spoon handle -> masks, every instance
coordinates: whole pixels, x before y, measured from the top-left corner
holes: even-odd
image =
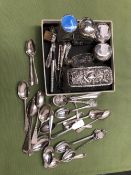
[[[76,112],[74,111],[85,109],[95,107],[97,106],[97,103],[93,103],[95,104],[89,104],[85,106],[72,110],[72,112]]]
[[[51,88],[50,86],[51,89],[50,90],[52,94],[54,91],[54,82],[55,68],[55,60],[52,60],[51,65]]]
[[[32,58],[32,62],[33,74],[35,84],[38,84],[38,78],[35,65],[34,60],[34,55]]]
[[[79,133],[83,131],[85,129],[87,129],[92,128],[92,124],[99,120],[98,118],[89,123],[80,128],[77,129],[76,132]]]
[[[87,94],[86,94],[79,96],[73,96],[69,98],[72,100],[76,100],[87,99],[91,99],[96,98],[101,94],[99,92],[95,93],[95,92]]]
[[[79,133],[88,128],[88,129],[93,128],[91,127],[93,126],[88,124],[84,126],[77,129],[76,132]]]
[[[28,120],[26,107],[27,105],[27,101],[28,100],[24,99],[24,130],[26,134],[28,130],[28,124],[29,126]]]
[[[83,153],[79,154],[78,154],[74,156],[72,160],[79,159],[81,159],[87,156],[87,154]]]
[[[31,56],[29,59],[29,83],[32,87],[34,85],[34,81],[33,72],[33,61]]]
[[[29,121],[28,119],[29,123],[28,130],[26,135],[22,150],[24,150],[22,151],[30,156],[32,152],[31,149],[31,137],[32,123],[32,117],[29,116]]]
[[[61,121],[55,124],[58,125],[63,124],[65,122],[75,119],[77,119],[77,117],[80,118],[81,117],[83,113],[82,112],[78,113],[78,114],[66,119]],[[83,117],[82,116],[82,118],[83,118]]]
[[[54,116],[55,115],[51,114],[49,122],[49,138],[51,141],[52,128],[53,124]]]
[[[72,144],[76,144],[81,142],[89,140],[94,138],[94,134],[91,135],[87,137],[85,137],[72,143]]]
[[[52,46],[51,44],[50,50],[47,57],[46,62],[45,64],[48,69],[51,65],[52,57]]]
[[[58,134],[51,138],[53,139],[57,138],[62,135],[72,130],[72,128],[69,128],[69,129],[62,132]]]
[[[34,145],[37,143],[38,133],[37,129],[38,131],[38,121],[39,123],[38,117],[37,117],[34,130],[33,133],[31,143]]]

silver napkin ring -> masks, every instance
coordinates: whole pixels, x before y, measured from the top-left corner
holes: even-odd
[[[112,84],[113,82],[112,71],[110,67],[104,66],[93,66],[95,67],[78,68],[72,68],[67,70],[67,75],[68,85],[71,87],[88,87],[103,86],[107,86]]]

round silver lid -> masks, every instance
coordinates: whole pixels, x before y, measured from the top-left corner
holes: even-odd
[[[95,52],[94,50],[96,58],[101,61],[107,61],[109,58],[110,60],[110,58],[112,54],[112,49],[110,45],[105,43],[99,43],[101,44],[97,44],[95,47]]]
[[[103,43],[109,40],[111,36],[111,30],[108,24],[104,23],[99,23],[98,25],[97,23],[96,30],[96,39],[101,42]]]

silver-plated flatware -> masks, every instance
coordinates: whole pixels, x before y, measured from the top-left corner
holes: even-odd
[[[44,98],[45,94],[41,91],[38,91],[36,95],[35,102],[36,100],[36,104],[38,111],[38,115],[37,116],[35,125],[34,130],[32,136],[32,144],[36,144],[37,142],[38,135],[38,131],[39,117],[39,113],[40,109],[43,105],[45,101],[45,96]]]
[[[33,98],[30,103],[28,109],[28,122],[29,120],[28,130],[26,134],[25,140],[23,146],[22,150],[24,150],[22,151],[30,156],[32,155],[32,149],[31,140],[32,126],[32,121],[33,117],[37,114],[37,110],[38,110],[36,105],[35,102],[35,98]]]
[[[27,132],[28,128],[28,120],[26,108],[27,104],[27,100],[29,93],[29,87],[27,82],[25,81],[21,81],[18,83],[18,87],[17,91],[19,92],[17,92],[20,99],[22,99],[24,103],[24,128],[25,134]]]
[[[86,142],[84,141],[90,142],[88,141],[98,140],[104,138],[106,131],[101,129],[101,130],[99,129],[95,129],[97,130],[94,130],[92,134],[88,136],[83,138],[76,141],[74,141],[70,143],[66,142],[67,141],[62,141],[57,144],[55,148],[55,151],[58,153],[64,153],[72,148],[71,147],[71,146],[79,143],[83,142],[85,143],[81,145],[83,146]],[[75,150],[77,150],[76,148]]]
[[[38,78],[36,70],[34,61],[34,57],[36,53],[35,45],[33,40],[31,39],[27,41],[26,42],[26,46],[25,50],[26,48],[26,53],[29,57],[30,61],[29,68],[29,82],[30,86],[32,86],[36,84],[38,84]]]

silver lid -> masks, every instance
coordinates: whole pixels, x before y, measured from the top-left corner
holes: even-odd
[[[110,60],[110,58],[112,54],[112,49],[110,45],[106,43],[101,43],[96,45],[94,50],[96,58],[101,61],[107,61],[109,58]]]

